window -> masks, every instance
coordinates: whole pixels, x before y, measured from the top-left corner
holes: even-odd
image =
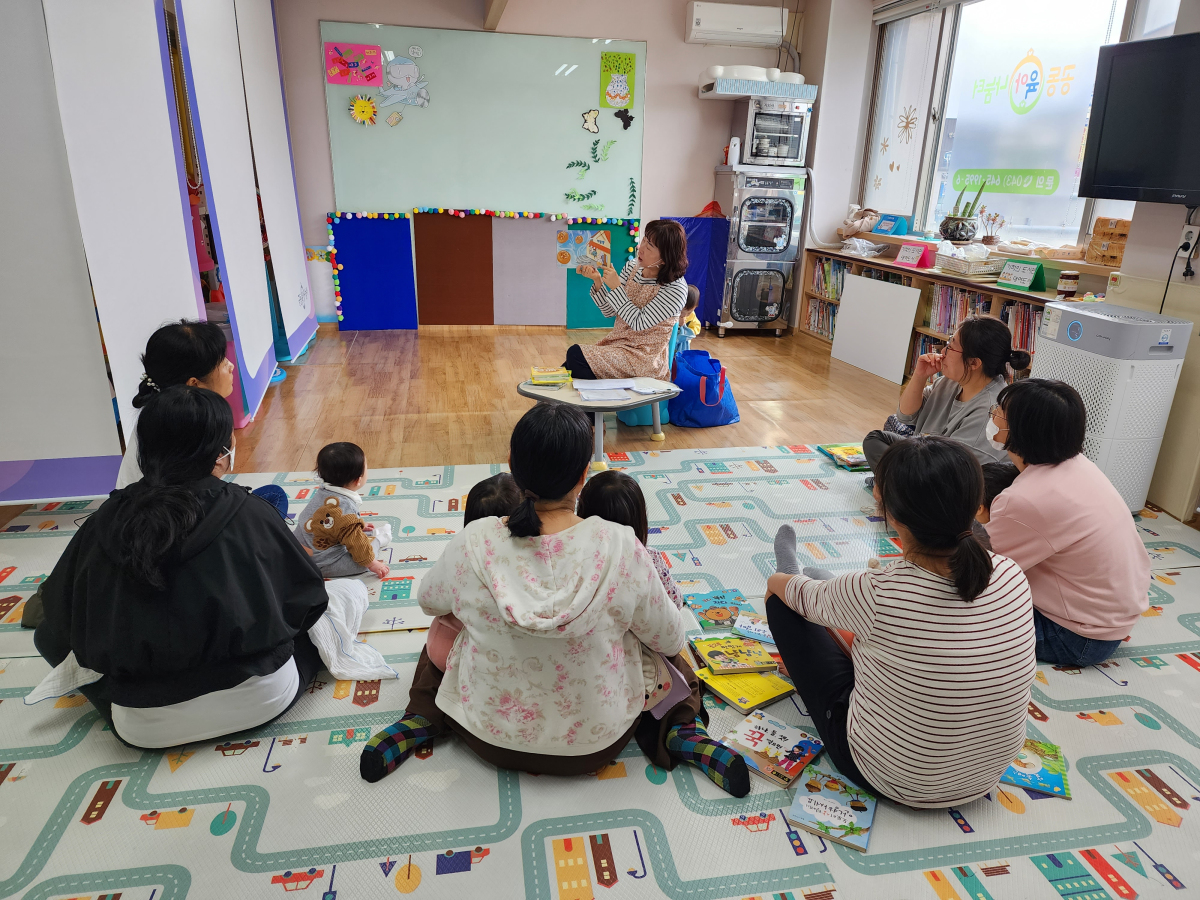
[[[981,0],[945,10],[924,13],[882,25],[871,131],[863,172],[862,203],[880,210],[914,216],[914,230],[934,232],[962,195],[964,205],[986,184],[980,203],[1006,219],[1002,239],[1026,238],[1054,246],[1077,243],[1089,204],[1077,192],[1099,47],[1120,38],[1127,0]],[[1173,16],[1179,0],[1135,0],[1134,26],[1141,16],[1147,35]],[[905,149],[918,145],[917,156],[903,161],[882,156],[883,137],[888,136],[888,153],[898,149],[893,136],[900,125],[914,119],[915,132]]]
[[[1134,12],[1130,40],[1136,40],[1166,37],[1173,34],[1181,0],[1137,0]]]

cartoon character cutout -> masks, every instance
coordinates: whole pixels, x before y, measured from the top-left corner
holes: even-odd
[[[389,86],[380,90],[381,108],[399,103],[426,108],[429,104],[429,94],[426,88],[428,80],[421,80],[421,73],[418,65],[410,57],[394,57],[386,66],[386,76]]]

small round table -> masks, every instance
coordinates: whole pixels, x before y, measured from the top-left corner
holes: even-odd
[[[527,381],[519,384],[517,388],[519,395],[539,401],[570,404],[595,415],[595,454],[592,467],[596,472],[608,468],[603,456],[604,426],[604,413],[635,409],[649,405],[652,413],[652,432],[650,436],[652,441],[663,441],[659,403],[677,396],[680,392],[679,387],[672,383],[650,378],[639,377],[631,379],[637,387],[654,389],[654,394],[638,394],[631,391],[625,391],[629,399],[622,401],[584,401],[570,383],[559,385],[534,385]]]

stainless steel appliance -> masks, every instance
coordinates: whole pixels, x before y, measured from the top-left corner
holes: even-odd
[[[727,328],[773,328],[779,336],[788,323],[793,272],[802,246],[801,231],[804,210],[805,174],[791,169],[769,169],[757,166],[717,166],[715,198],[730,218],[723,300],[717,326],[721,338]]]
[[[747,165],[797,167],[804,167],[813,101],[784,98],[764,97],[749,97],[734,102],[732,134],[741,139],[742,155],[740,162]]]

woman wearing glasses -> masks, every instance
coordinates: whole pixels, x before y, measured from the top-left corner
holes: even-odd
[[[902,392],[894,418],[908,434],[936,435],[952,438],[970,448],[981,463],[1006,460],[1006,454],[991,444],[986,433],[989,411],[1006,385],[1008,368],[1019,370],[1029,366],[1031,358],[1026,351],[1011,349],[1012,337],[1008,327],[998,319],[987,316],[972,316],[963,321],[942,353],[928,353],[918,357],[912,377]],[[873,472],[887,448],[908,436],[893,430],[874,430],[863,439],[864,454]]]
[[[1025,573],[1032,591],[1038,659],[1054,664],[1081,667],[1102,662],[1114,652],[1148,606],[1149,559],[1128,508],[1105,474],[1083,454],[1087,410],[1077,391],[1063,382],[1032,378],[1019,381],[1001,391],[987,427],[992,446],[1002,449],[1020,471],[1015,481],[994,499],[987,528],[994,552],[1013,559]]]

